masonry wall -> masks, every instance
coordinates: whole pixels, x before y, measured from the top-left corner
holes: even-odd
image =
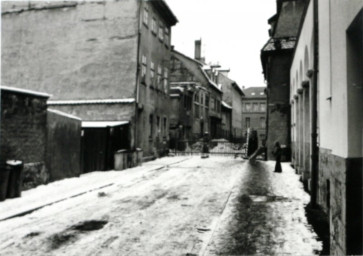
[[[47,165],[49,172],[49,177],[50,181],[60,180],[60,179],[79,176],[81,173],[80,163],[81,159],[81,119],[70,117],[61,112],[53,110],[48,110],[47,117],[47,150],[46,154],[47,158]]]
[[[10,92],[12,91],[1,90],[1,132],[0,137],[1,151],[0,158],[2,166],[8,159],[21,160],[24,164],[24,171],[23,188],[26,189],[42,184],[47,183],[49,179],[49,174],[45,164],[46,134],[46,129],[47,107],[46,102],[47,98],[32,95]]]
[[[292,53],[291,51],[286,51],[275,56],[271,56],[271,60],[269,73],[270,75],[268,89],[268,105],[267,112],[268,110],[267,137],[267,149],[273,149],[275,141],[279,141],[281,145],[285,146],[289,149],[291,148],[290,141],[290,110],[289,95],[290,69]],[[274,159],[271,152],[273,150],[268,150],[268,159]],[[289,161],[289,158],[285,159]]]
[[[2,84],[41,91],[45,91],[53,95],[52,100],[67,99],[134,98],[136,77],[137,61],[138,10],[136,0],[113,1],[71,2],[33,1],[19,2],[9,1],[2,2],[2,9],[1,48]]]

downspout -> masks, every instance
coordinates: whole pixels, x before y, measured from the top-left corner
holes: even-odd
[[[138,17],[137,21],[138,21],[137,27],[138,25],[137,38],[137,51],[136,70],[136,79],[135,98],[135,114],[134,133],[134,145],[132,149],[136,151],[138,139],[137,123],[138,119],[138,116],[139,95],[140,75],[139,77],[140,71],[140,65],[139,61],[140,53],[141,30],[141,19],[142,1],[138,1],[139,3]]]
[[[317,138],[317,92],[318,82],[319,52],[319,37],[318,4],[318,0],[313,0],[313,27],[314,45],[314,49],[313,64],[314,62],[313,70],[312,97],[312,131],[311,135],[312,153],[311,159],[312,161],[312,183],[311,200],[311,204],[313,207],[317,205],[318,184],[319,170],[318,162],[319,158],[318,156],[319,152],[318,153]]]

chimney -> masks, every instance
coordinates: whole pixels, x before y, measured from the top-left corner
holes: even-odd
[[[201,39],[197,40],[195,40],[195,53],[194,58],[199,61],[201,60]]]

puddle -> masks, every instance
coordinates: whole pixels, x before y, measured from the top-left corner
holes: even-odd
[[[249,197],[252,201],[252,202],[256,203],[273,202],[291,202],[292,200],[288,198],[280,196],[276,196],[272,195],[268,196],[269,195],[249,195]]]
[[[75,233],[63,232],[62,233],[56,234],[53,235],[48,238],[50,243],[50,249],[53,250],[57,249],[68,242],[76,240],[76,235]]]
[[[102,221],[96,220],[89,220],[91,221],[86,221],[78,224],[71,227],[72,230],[83,231],[91,231],[98,230],[103,228],[105,224],[109,223],[106,221],[100,220]]]
[[[32,238],[36,236],[38,236],[42,233],[40,232],[30,232],[32,233],[28,233],[24,238]]]
[[[84,221],[72,226],[69,228],[61,232],[54,234],[49,237],[48,238],[49,244],[49,248],[50,250],[54,250],[59,248],[65,244],[72,242],[73,242],[78,239],[79,234],[82,233],[98,230],[103,228],[108,222],[103,220],[90,220],[88,221]],[[28,234],[29,235],[33,233]]]

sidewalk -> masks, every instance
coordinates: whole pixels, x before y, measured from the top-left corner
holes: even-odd
[[[309,195],[303,190],[303,184],[299,181],[299,177],[289,163],[282,163],[282,173],[275,173],[274,170],[275,161],[257,161],[254,163],[247,161],[245,171],[245,178],[238,182],[233,190],[225,210],[221,216],[218,224],[205,250],[201,255],[312,255],[318,255],[322,249],[322,245],[312,227],[308,222],[306,217],[305,208],[309,201]]]
[[[140,166],[120,171],[102,171],[86,173],[78,177],[70,178],[57,181],[22,192],[22,196],[18,198],[8,199],[0,203],[0,221],[30,213],[43,207],[49,205],[66,200],[67,199],[81,195],[88,192],[98,190],[107,187],[115,185],[121,180],[123,181],[127,180],[131,182],[142,176],[169,165],[172,165],[188,159],[184,157],[167,157],[148,162],[147,162]]]

